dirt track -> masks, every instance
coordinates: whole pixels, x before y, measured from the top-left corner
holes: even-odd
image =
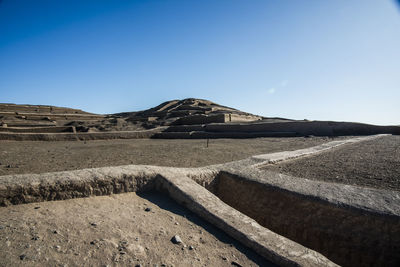
[[[182,167],[196,167],[238,160],[254,155],[287,150],[294,150],[317,145],[334,140],[331,138],[321,137],[301,138],[266,138],[244,139],[220,139],[210,140],[208,148],[205,140],[160,140],[146,139],[94,141],[64,141],[54,142],[32,141],[0,141],[0,175],[31,173],[38,173],[88,168],[134,164],[139,164]]]
[[[350,145],[343,146],[320,154],[289,161],[280,164],[270,165],[265,169],[305,178],[317,180],[363,186],[393,190],[400,190],[400,136],[387,136],[382,138]]]

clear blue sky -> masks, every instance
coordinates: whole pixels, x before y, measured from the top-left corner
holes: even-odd
[[[55,105],[73,107],[96,113],[110,113],[146,109],[168,100],[191,97],[208,99],[218,103],[256,114],[301,119],[352,121],[380,124],[400,124],[400,9],[394,0],[322,0],[286,1],[282,0],[242,1],[237,0],[199,1],[123,1],[1,0],[0,5],[0,102]]]

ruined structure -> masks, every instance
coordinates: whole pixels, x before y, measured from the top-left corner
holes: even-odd
[[[156,107],[147,110],[106,115],[91,114],[80,110],[47,106],[18,105],[10,104],[0,104],[0,140],[84,140],[125,138],[129,139],[138,138],[183,138],[187,139],[194,138],[237,138],[310,136],[308,135],[321,136],[364,135],[379,134],[400,134],[400,126],[379,126],[359,123],[323,121],[301,121],[279,118],[266,118],[216,104],[210,101],[190,98],[189,99],[168,101]]]
[[[165,193],[175,200],[270,261],[280,266],[369,266],[398,266],[400,262],[399,250],[400,246],[400,211],[399,192],[347,185],[314,181],[261,170],[264,165],[323,152],[333,148],[383,137],[381,136],[368,136],[336,141],[305,149],[254,156],[240,161],[199,168],[178,168],[132,165],[53,173],[0,176],[0,203],[4,206],[26,203],[131,192],[154,190]]]

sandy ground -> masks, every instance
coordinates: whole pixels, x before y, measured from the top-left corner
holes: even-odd
[[[384,189],[395,190],[400,190],[400,136],[387,136],[378,139],[340,147],[320,154],[289,161],[274,165],[269,165],[266,169],[291,175],[310,179],[319,180]]]
[[[126,193],[117,195],[28,204],[0,208],[0,266],[135,266],[139,264],[143,266],[198,266],[273,266],[269,262],[224,234],[216,228],[166,197],[158,193],[147,193],[139,195],[135,193]],[[177,234],[184,242],[180,244],[174,244],[170,239]],[[149,207],[151,211],[144,211]]]
[[[213,139],[209,141],[209,147],[206,146],[206,140],[169,140],[147,139],[121,140],[73,141],[46,142],[40,141],[0,141],[0,175],[31,173],[38,173],[79,169],[96,167],[113,166],[132,164],[139,164],[184,167],[197,167],[239,160],[253,155],[288,150],[294,150],[313,146],[332,141],[333,138],[321,137],[301,138],[265,138],[243,139]],[[339,137],[340,139],[348,137]]]

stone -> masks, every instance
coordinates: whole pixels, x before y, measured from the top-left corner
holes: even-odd
[[[23,260],[27,257],[25,256],[27,255],[23,254],[19,256],[20,260]]]
[[[177,235],[173,236],[171,240],[173,242],[171,243],[178,244],[182,243],[182,239]]]
[[[194,250],[194,247],[193,246],[189,246],[189,250]]]
[[[146,213],[147,212],[150,212],[152,210],[150,209],[152,208],[149,207],[145,208]]]

